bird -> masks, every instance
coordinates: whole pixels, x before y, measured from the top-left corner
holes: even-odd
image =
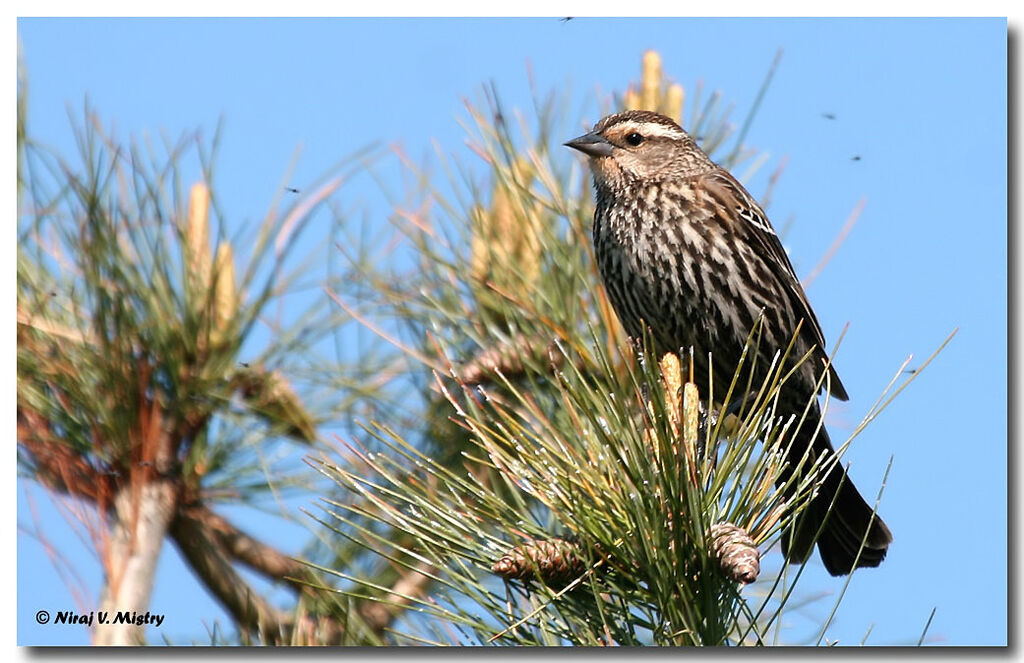
[[[761,334],[753,385],[763,382],[776,350],[785,351],[795,336],[791,357],[810,355],[782,385],[776,406],[777,416],[796,418],[789,431],[785,468],[776,483],[791,492],[800,481],[788,481],[812,471],[815,461],[832,459],[803,515],[783,531],[782,546],[787,562],[800,564],[808,559],[816,543],[823,565],[832,576],[847,575],[856,567],[877,567],[885,557],[893,536],[885,523],[866,502],[838,462],[824,425],[816,395],[827,384],[832,397],[847,401],[848,395],[826,353],[822,329],[780,240],[759,204],[729,172],[717,165],[673,119],[653,112],[633,110],[605,116],[588,132],[564,144],[587,156],[596,192],[593,234],[596,264],[610,301],[627,335],[639,340],[648,332],[658,354],[690,351],[695,376],[713,377],[715,403],[723,403],[752,328],[760,320]]]

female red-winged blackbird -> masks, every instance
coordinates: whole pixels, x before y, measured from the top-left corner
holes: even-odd
[[[762,381],[776,351],[786,349],[800,327],[791,358],[813,353],[783,385],[775,412],[799,421],[818,390],[818,378],[827,365],[830,395],[845,401],[848,396],[833,367],[827,363],[822,331],[778,237],[758,204],[730,174],[716,165],[672,119],[648,111],[631,111],[605,117],[588,133],[565,144],[589,156],[597,197],[594,225],[594,241],[599,270],[616,313],[630,337],[642,338],[646,326],[659,353],[694,350],[694,368],[706,385],[710,352],[716,401],[722,403],[753,325],[763,315],[754,385]],[[833,462],[800,522],[783,535],[783,552],[791,563],[807,559],[819,530],[818,547],[824,566],[833,575],[848,574],[855,566],[878,567],[893,537],[884,522],[875,515],[841,467]],[[805,474],[816,461],[835,452],[823,427],[816,400],[788,443],[787,470]]]

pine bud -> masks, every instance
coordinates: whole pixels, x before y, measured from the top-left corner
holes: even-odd
[[[230,243],[225,241],[218,246],[214,264],[216,279],[214,298],[214,323],[212,333],[214,345],[221,345],[229,339],[229,335],[231,323],[238,311],[239,299],[236,283],[233,254]]]
[[[687,467],[690,483],[695,488],[699,487],[697,447],[702,442],[699,438],[700,434],[700,399],[698,387],[693,381],[687,381],[683,387],[683,401],[682,448]]]
[[[664,393],[667,413],[674,437],[678,438],[681,431],[682,418],[680,398],[682,394],[682,381],[680,364],[678,356],[673,353],[665,353],[659,361],[664,387]]]
[[[655,51],[651,50],[644,53],[642,60],[641,97],[642,108],[646,110],[657,111],[661,95],[662,73],[660,55]]]
[[[192,281],[194,291],[201,296],[209,285],[212,265],[209,237],[209,192],[204,183],[197,183],[192,188],[190,192],[185,234],[188,268],[188,273]]]
[[[470,273],[473,279],[482,282],[492,281],[503,287],[522,287],[522,282],[511,277],[517,272],[527,284],[534,282],[540,273],[543,249],[540,243],[539,224],[543,209],[537,205],[529,208],[525,206],[524,196],[535,176],[533,166],[523,158],[514,163],[504,179],[495,182],[490,210],[485,210],[478,205],[472,210],[473,230],[471,241]]]
[[[641,110],[641,102],[640,97],[631,84],[627,90],[624,97],[624,104],[625,110]]]
[[[682,86],[678,84],[672,84],[667,91],[665,99],[665,113],[682,126],[683,105],[685,96]]]

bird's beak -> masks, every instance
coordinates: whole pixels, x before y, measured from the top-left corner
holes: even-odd
[[[614,145],[600,135],[592,132],[583,135],[565,143],[564,145],[580,151],[591,157],[607,157],[612,155]]]

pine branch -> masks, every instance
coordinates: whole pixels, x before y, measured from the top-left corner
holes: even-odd
[[[299,590],[303,589],[311,582],[318,582],[317,578],[305,564],[254,538],[211,510],[205,504],[194,504],[179,510],[177,520],[190,531],[203,530],[203,539],[215,542],[218,549],[227,557],[242,563],[273,581],[284,582]]]
[[[282,582],[315,603],[324,593],[334,592],[308,565],[254,538],[202,504],[193,504],[178,511],[171,533],[178,546],[185,552],[191,566],[207,587],[243,626],[270,638],[268,644],[280,644],[288,639],[295,620],[288,614],[275,610],[246,584],[232,567],[231,561],[240,562],[275,582]],[[366,601],[357,606],[360,631],[369,631],[379,638],[409,604],[409,597],[421,593],[430,582],[431,565],[421,563],[414,568],[405,570],[392,585],[392,589],[379,601]],[[343,642],[353,618],[318,614],[316,623],[323,639],[319,644],[339,644]]]
[[[99,471],[55,435],[45,419],[28,408],[18,408],[17,433],[19,444],[31,455],[36,477],[40,482],[56,492],[84,498],[102,506],[110,503],[114,491],[112,477]]]
[[[192,509],[179,511],[170,528],[170,536],[201,581],[229,613],[242,630],[258,633],[266,644],[281,644],[287,639],[291,626],[289,617],[269,604],[261,595],[250,587],[233,567],[230,561],[231,553],[225,547],[221,537],[214,529],[220,523],[220,519],[209,517],[210,511]]]
[[[365,262],[358,267],[375,290],[331,294],[406,361],[408,382],[426,405],[423,417],[379,418],[345,443],[344,463],[324,460],[316,465],[346,492],[325,504],[323,523],[347,543],[379,556],[379,568],[430,567],[431,594],[408,603],[433,621],[412,623],[405,636],[416,642],[444,642],[446,623],[458,626],[458,642],[518,644],[764,644],[794,592],[790,576],[761,577],[761,556],[807,505],[825,466],[811,458],[800,459],[801,473],[785,465],[785,448],[803,421],[778,421],[774,401],[790,374],[781,367],[806,360],[781,347],[768,367],[749,365],[761,354],[756,324],[724,400],[744,403],[738,412],[718,416],[722,406],[699,395],[720,392],[685,375],[676,356],[657,357],[627,344],[598,282],[588,231],[594,205],[574,163],[566,169],[548,145],[531,136],[553,137],[551,104],[538,103],[540,126],[533,132],[518,115],[506,112],[490,89],[484,111],[469,104],[470,147],[491,177],[483,187],[469,169],[443,163],[456,195],[447,198],[425,173],[414,172],[424,202],[402,203],[416,218],[398,213],[396,227],[416,254],[417,273],[392,273]],[[664,111],[683,118],[682,87],[666,83],[657,54],[646,54],[641,79],[624,97],[626,107]],[[702,100],[698,84],[688,127],[707,151],[722,150],[734,130],[721,93]],[[344,591],[354,599],[394,600],[377,577],[326,569],[353,586]],[[738,142],[723,157],[730,168],[750,159],[749,174],[767,161]],[[398,334],[381,322],[390,318],[404,331]],[[397,398],[408,408],[410,393],[402,389]],[[520,119],[521,133],[514,133],[512,117]],[[762,385],[752,377],[768,373]]]

